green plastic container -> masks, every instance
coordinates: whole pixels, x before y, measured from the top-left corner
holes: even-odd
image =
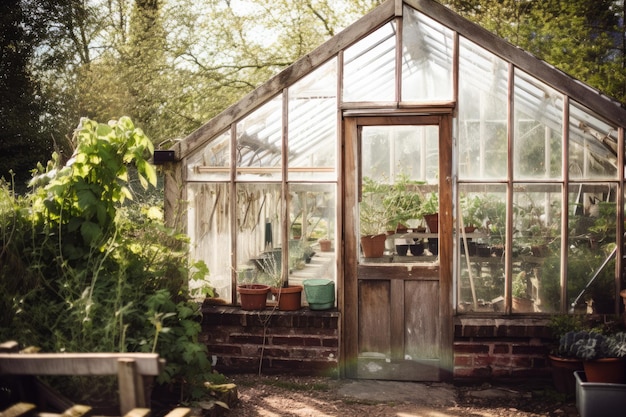
[[[335,297],[335,284],[333,281],[326,279],[311,279],[303,281],[304,289],[307,301],[311,310],[326,310],[334,307]]]

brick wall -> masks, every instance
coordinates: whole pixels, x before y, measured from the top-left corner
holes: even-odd
[[[550,373],[547,357],[551,335],[548,325],[550,319],[508,319],[470,318],[456,317],[455,322],[454,353],[454,380],[465,380],[469,379],[482,380],[525,378],[548,377]]]
[[[259,362],[262,357],[262,370],[263,374],[282,373],[309,375],[336,375],[338,371],[339,347],[339,328],[340,314],[336,311],[314,311],[307,309],[285,312],[269,309],[262,311],[245,311],[238,307],[224,306],[206,306],[202,308],[203,314],[201,341],[207,345],[210,354],[216,359],[215,369],[220,372],[235,373],[240,372],[255,373],[259,371]]]
[[[261,312],[245,311],[238,307],[226,306],[203,306],[202,339],[216,361],[215,368],[218,372],[233,373],[241,372],[256,373],[259,369],[259,362],[262,356],[262,370],[263,374],[282,373],[308,375],[337,375],[339,363],[339,334],[340,313],[336,311],[313,311],[306,309],[293,312],[286,312],[266,310]],[[455,318],[454,363],[454,380],[485,380],[548,377],[550,372],[547,356],[550,339],[549,319],[497,318],[471,318],[460,316]]]

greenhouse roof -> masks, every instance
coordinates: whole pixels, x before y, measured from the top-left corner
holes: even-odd
[[[454,100],[416,100],[404,101],[386,96],[382,89],[388,87],[396,75],[395,66],[398,31],[396,18],[402,16],[405,31],[413,25],[415,36],[402,38],[404,52],[414,60],[422,56],[430,60],[429,65],[444,69],[458,64],[450,52],[459,41],[478,46],[474,55],[458,58],[474,68],[476,75],[471,81],[481,90],[488,90],[494,95],[506,97],[510,93],[506,75],[512,67],[545,84],[547,88],[539,88],[532,82],[525,83],[523,76],[517,85],[516,106],[529,114],[538,114],[546,125],[561,131],[563,116],[562,111],[564,96],[578,104],[581,117],[574,117],[577,125],[570,136],[570,140],[577,140],[576,131],[590,134],[598,140],[592,144],[594,153],[602,163],[616,164],[618,137],[614,127],[626,127],[626,110],[617,102],[541,60],[505,41],[432,0],[389,0],[310,53],[303,57],[175,145],[178,160],[188,157],[203,146],[228,130],[230,126],[281,94],[284,89],[303,79],[312,72],[341,57],[344,67],[358,61],[358,67],[367,69],[351,88],[358,89],[369,89],[385,99],[374,102],[350,100],[347,94],[338,100],[339,108],[374,108],[392,111],[413,106],[428,105],[454,106]],[[318,120],[326,116],[318,112],[320,99],[337,100],[337,89],[309,89],[309,94],[317,97],[297,108],[297,114],[290,114],[290,129],[310,130],[311,125],[325,126]],[[247,130],[245,140],[258,142],[258,137],[280,137],[282,132],[280,99],[268,107],[276,112],[266,112],[267,122],[256,130]],[[296,163],[301,150],[316,146],[317,141],[333,133],[318,129],[317,137],[291,135],[289,145],[290,156]],[[419,26],[403,12],[405,6],[413,8],[426,18],[419,20]],[[562,103],[542,111],[547,92],[553,92],[549,100]],[[266,158],[280,158],[280,153],[269,146],[263,151]],[[496,79],[488,74],[502,72],[499,83],[486,85]],[[587,111],[596,116],[585,118]],[[248,158],[259,157],[258,152]],[[366,36],[369,41],[360,43]],[[269,124],[270,117],[277,119]],[[408,63],[402,62],[403,70]]]

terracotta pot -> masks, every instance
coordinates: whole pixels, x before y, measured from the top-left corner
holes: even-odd
[[[512,300],[512,304],[513,312],[520,313],[526,313],[534,311],[534,303],[532,299],[513,297]]]
[[[621,384],[625,382],[626,378],[625,379],[626,362],[624,358],[603,358],[584,362],[583,363],[584,371],[588,382],[611,383]]]
[[[330,252],[331,250],[331,241],[327,239],[321,239],[320,241],[319,239],[320,250],[323,252]]]
[[[278,309],[284,311],[293,311],[301,309],[301,294],[304,286],[298,285],[290,285],[287,287],[283,287],[279,288],[273,287],[271,289],[272,294],[273,294],[278,302]]]
[[[549,355],[553,382],[557,391],[572,396],[576,394],[576,381],[574,375],[574,371],[583,371],[583,361],[575,358],[565,358],[557,356]]]
[[[237,287],[237,290],[240,296],[241,308],[244,310],[261,310],[266,307],[267,295],[270,288],[268,285],[256,284],[242,284]]]
[[[433,213],[435,214],[430,214],[424,215],[424,219],[426,222],[430,233],[438,233],[438,213]]]
[[[385,248],[386,235],[382,234],[377,235],[367,235],[361,237],[361,246],[363,253],[364,257],[369,258],[378,258],[383,256]]]

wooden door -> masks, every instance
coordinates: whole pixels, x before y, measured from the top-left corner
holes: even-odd
[[[346,377],[367,379],[425,381],[450,380],[452,367],[452,288],[451,284],[452,258],[452,237],[450,164],[449,151],[440,148],[452,146],[448,116],[435,115],[431,116],[400,116],[349,118],[345,121],[346,168],[345,207],[345,220],[344,331],[344,358]],[[433,169],[432,157],[435,157],[436,183],[430,186],[439,195],[440,225],[438,233],[427,233],[412,228],[408,234],[397,234],[387,239],[389,248],[381,258],[364,258],[359,247],[359,205],[363,177],[376,174],[366,164],[372,164],[392,177],[404,169],[401,165],[410,165],[411,176],[419,175],[415,170],[425,172],[424,164],[415,163],[412,157],[423,158],[426,153],[431,160],[429,170]],[[436,239],[439,244],[422,256],[400,256],[389,241],[398,237],[422,240]],[[394,135],[397,148],[402,148],[411,158],[395,156],[388,158],[394,151],[383,151],[366,152],[368,134],[381,142],[388,133]],[[434,147],[431,140],[427,147],[423,141],[425,131],[435,135]],[[363,133],[369,126],[375,126],[374,133]],[[414,151],[413,146],[420,148]]]

